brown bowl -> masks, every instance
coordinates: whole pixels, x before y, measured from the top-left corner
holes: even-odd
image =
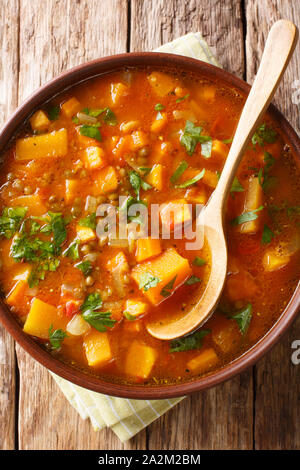
[[[62,377],[76,384],[91,390],[105,394],[127,398],[146,399],[160,399],[181,396],[212,387],[233,377],[252,365],[258,360],[278,341],[295,319],[300,305],[300,286],[298,286],[288,305],[278,320],[264,337],[254,346],[244,354],[221,369],[217,370],[202,378],[196,379],[180,384],[161,386],[153,386],[132,385],[112,383],[73,367],[53,357],[29,336],[25,334],[8,308],[2,301],[0,304],[0,320],[18,343],[33,357],[47,368]],[[96,60],[73,68],[47,83],[30,96],[13,114],[0,133],[0,152],[4,150],[8,143],[29,115],[37,108],[67,88],[79,82],[100,74],[111,72],[128,67],[159,68],[174,71],[186,72],[218,80],[231,87],[235,88],[243,94],[248,94],[250,87],[247,83],[221,69],[201,61],[176,55],[161,53],[128,53]],[[300,140],[290,125],[279,111],[272,104],[269,109],[269,114],[277,123],[282,133],[289,144],[299,164],[300,162]]]

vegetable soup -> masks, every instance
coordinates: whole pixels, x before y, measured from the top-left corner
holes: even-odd
[[[264,336],[283,312],[298,283],[300,271],[300,206],[299,169],[276,124],[267,115],[253,136],[233,183],[226,210],[226,227],[229,260],[225,288],[217,310],[202,328],[192,334],[173,341],[161,341],[151,336],[146,328],[149,319],[186,315],[203,293],[210,275],[210,253],[204,238],[203,243],[196,243],[196,218],[217,185],[245,99],[237,90],[206,78],[146,69],[128,69],[90,79],[67,90],[34,112],[3,154],[0,195],[0,281],[3,298],[26,332],[60,360],[110,381],[153,385],[184,382],[221,368],[245,352]]]

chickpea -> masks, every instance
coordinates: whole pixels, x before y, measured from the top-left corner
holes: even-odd
[[[29,186],[26,186],[24,189],[24,193],[25,195],[29,195],[33,193],[33,189]]]
[[[149,147],[142,147],[138,152],[138,156],[141,157],[147,157],[149,155],[150,151]]]
[[[91,286],[93,285],[95,281],[93,277],[91,276],[87,276],[87,278],[85,280],[85,285],[87,286]]]

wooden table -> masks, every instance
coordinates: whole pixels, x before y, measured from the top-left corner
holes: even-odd
[[[196,394],[188,398],[129,442],[123,445],[110,430],[94,432],[89,422],[83,421],[67,402],[47,371],[25,353],[19,346],[15,347],[11,338],[4,330],[0,328],[0,449],[250,449],[300,449],[300,366],[291,364],[292,341],[300,338],[300,318],[290,331],[270,353],[253,368],[224,384],[208,391]],[[0,118],[2,123],[29,93],[65,69],[92,59],[121,52],[149,50],[191,31],[200,31],[216,53],[223,67],[251,83],[255,74],[270,25],[278,18],[289,18],[300,27],[300,2],[294,0],[64,0],[0,0],[1,61],[0,76]],[[292,95],[300,78],[299,44],[274,101],[297,130],[300,125],[299,106],[292,103]]]

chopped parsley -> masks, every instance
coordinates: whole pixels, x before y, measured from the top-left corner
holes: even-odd
[[[234,180],[231,187],[230,192],[230,193],[239,192],[243,192],[244,190],[244,188],[239,181],[237,177],[234,177]]]
[[[57,105],[50,107],[47,112],[48,116],[48,118],[52,121],[57,120],[59,117],[60,111],[60,107]]]
[[[252,307],[251,303],[248,303],[246,307],[243,308],[234,314],[229,316],[229,318],[236,320],[237,323],[240,331],[243,336],[247,331],[252,317]]]
[[[175,171],[172,175],[170,179],[171,183],[174,185],[180,178],[187,168],[188,166],[188,164],[184,159],[178,166]]]
[[[188,94],[187,94],[182,97],[178,97],[180,98],[176,99],[176,103],[179,103],[187,99],[190,95]]]
[[[184,146],[189,156],[193,155],[193,154],[198,143],[203,143],[211,140],[210,136],[201,135],[202,129],[202,127],[198,126],[197,128],[192,121],[187,120],[185,128],[180,140],[182,146],[183,145]]]
[[[99,293],[90,293],[85,299],[83,303],[80,308],[83,319],[96,329],[101,332],[105,332],[107,329],[107,327],[113,327],[116,321],[111,318],[111,312],[103,312],[95,311],[102,307],[102,301],[101,297]]]
[[[190,286],[191,285],[202,282],[202,280],[196,276],[194,275],[192,275],[185,283],[185,284]]]
[[[144,181],[142,179],[138,173],[135,171],[133,170],[129,172],[129,181],[136,194],[138,202],[140,199],[140,190],[142,189],[146,191],[152,188],[152,186]]]
[[[0,235],[6,238],[12,238],[14,234],[18,231],[25,216],[27,211],[27,207],[5,207],[0,218]]]
[[[49,339],[52,349],[60,349],[61,345],[63,341],[67,336],[66,331],[65,333],[62,329],[58,329],[54,330],[53,327],[53,325],[51,324],[48,331],[49,335]]]
[[[139,288],[143,290],[145,292],[149,290],[149,289],[157,286],[157,284],[161,282],[161,279],[156,276],[155,276],[148,272],[144,272],[146,273],[142,273],[139,279]]]
[[[175,275],[175,277],[164,286],[160,293],[161,296],[166,297],[170,296],[173,289],[174,285],[177,275]]]
[[[203,266],[207,263],[206,260],[198,256],[197,255],[193,261],[193,265],[198,266],[198,267]]]
[[[86,227],[90,228],[94,230],[96,229],[96,213],[94,212],[84,217],[86,218],[81,218],[78,223],[79,226]]]
[[[102,139],[99,129],[96,127],[88,125],[81,125],[79,129],[81,135],[101,141]]]
[[[261,211],[265,207],[261,206],[260,207],[254,210],[247,212],[246,212],[235,218],[231,220],[231,225],[237,225],[242,224],[246,222],[252,221],[257,219],[258,215],[257,216],[257,212]]]
[[[205,173],[205,169],[201,169],[203,170],[193,178],[186,181],[180,184],[176,185],[177,188],[185,188],[190,186],[198,182],[198,181],[202,179]]]
[[[75,260],[79,259],[79,245],[80,243],[78,239],[74,239],[67,248],[63,251],[62,255],[72,259]]]
[[[160,111],[164,109],[166,107],[160,103],[157,103],[154,107],[154,108],[156,111]]]
[[[92,271],[92,265],[90,261],[86,260],[76,264],[75,265],[76,268],[80,269],[85,277],[89,275]]]
[[[200,330],[188,336],[173,340],[170,342],[170,346],[169,351],[170,353],[186,351],[197,349],[198,349],[202,346],[203,340],[204,337],[212,331],[210,330]]]
[[[258,144],[258,145],[262,146],[266,143],[273,143],[275,142],[277,137],[277,133],[271,128],[266,125],[266,123],[264,123],[257,129],[252,138],[252,144],[254,145]]]
[[[112,126],[116,126],[118,122],[114,112],[108,107],[104,107],[106,108],[98,108],[94,109],[84,108],[82,111],[82,113],[86,114],[93,117],[97,117],[103,114],[103,118],[104,122]]]
[[[269,244],[275,236],[274,232],[271,230],[267,224],[265,224],[263,229],[261,241],[262,245]]]

